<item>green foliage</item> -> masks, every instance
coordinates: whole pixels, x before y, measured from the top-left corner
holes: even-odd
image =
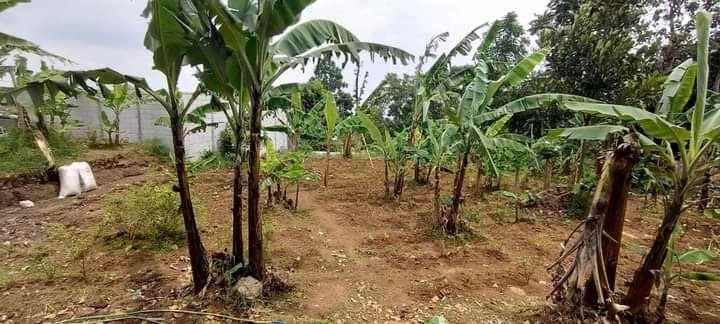
[[[104,203],[105,215],[102,222],[101,228],[113,236],[123,239],[133,246],[140,247],[148,246],[155,248],[165,249],[174,245],[180,245],[184,240],[183,220],[180,214],[180,203],[177,193],[173,192],[170,185],[145,184],[141,187],[131,188],[129,192],[107,198]],[[196,215],[203,215],[203,208],[196,203]]]
[[[157,139],[151,139],[143,142],[141,146],[142,150],[147,154],[154,157],[158,158],[161,162],[166,163],[170,162],[172,153],[169,147],[162,142],[161,140]]]
[[[91,228],[83,232],[76,232],[72,231],[62,224],[52,224],[49,229],[49,238],[54,242],[53,246],[71,260],[80,262],[80,270],[83,277],[87,278],[87,261],[95,246],[98,238],[98,229]]]
[[[435,316],[425,321],[424,324],[447,324],[449,323],[445,318],[444,316],[440,315],[436,316]]]
[[[235,152],[235,142],[234,135],[232,129],[228,127],[224,129],[220,133],[218,141],[218,151],[221,155],[225,156],[230,157],[234,156]]]
[[[233,156],[228,156],[223,154],[219,152],[209,151],[205,151],[199,159],[188,163],[188,172],[190,176],[195,175],[202,172],[210,170],[216,170],[229,168],[234,164]]]
[[[0,136],[0,157],[0,172],[26,172],[42,170],[46,167],[46,161],[42,154],[34,143],[32,138],[28,137],[19,130],[13,129],[5,136]],[[62,162],[71,160],[76,157],[80,156],[86,149],[84,145],[71,139],[64,134],[53,133],[48,140],[51,148],[57,159]]]
[[[38,246],[33,248],[30,254],[30,260],[28,265],[22,269],[27,273],[29,277],[38,280],[54,280],[60,273],[60,272],[57,266],[50,258],[52,252],[47,246]]]

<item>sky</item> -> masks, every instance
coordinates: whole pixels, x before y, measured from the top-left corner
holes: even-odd
[[[34,0],[28,4],[19,5],[0,14],[0,31],[35,42],[45,49],[79,63],[72,67],[55,64],[58,69],[85,69],[109,67],[129,75],[145,77],[153,88],[165,88],[163,75],[153,70],[152,54],[142,46],[148,20],[140,16],[146,0]],[[476,26],[499,18],[511,11],[516,11],[520,22],[526,26],[537,15],[544,11],[548,0],[319,0],[303,12],[302,20],[321,19],[330,19],[346,27],[361,40],[395,46],[417,55],[423,52],[425,44],[432,36],[447,31],[451,36],[442,48],[449,48]],[[413,73],[414,66],[393,65],[382,61],[370,62],[366,58],[362,71],[369,71],[368,93],[389,73]],[[304,82],[312,75],[313,67],[309,66],[304,71],[296,70],[287,72],[278,82]],[[179,84],[180,90],[191,92],[197,83],[190,70],[182,74]],[[348,64],[344,71],[346,83],[352,84],[354,66]],[[351,85],[346,91],[351,92]]]

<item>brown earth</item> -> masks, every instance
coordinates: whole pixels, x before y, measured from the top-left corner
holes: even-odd
[[[521,211],[522,221],[514,223],[514,212],[507,199],[496,194],[467,198],[464,210],[471,233],[455,239],[442,238],[432,232],[432,189],[410,184],[400,202],[383,199],[382,166],[379,161],[333,159],[329,188],[314,183],[302,185],[299,212],[290,212],[279,206],[264,210],[268,263],[272,271],[288,278],[295,286],[293,292],[256,303],[245,309],[229,305],[218,290],[199,297],[186,296],[189,279],[188,261],[184,247],[167,252],[137,250],[98,245],[88,262],[89,276],[83,280],[76,264],[60,254],[51,256],[60,270],[55,279],[40,278],[24,271],[32,260],[32,250],[47,243],[47,226],[61,223],[71,228],[84,229],[99,222],[103,214],[103,199],[110,195],[120,195],[134,185],[171,179],[172,172],[135,153],[117,152],[103,158],[115,161],[107,164],[93,163],[100,188],[79,198],[58,200],[41,185],[29,184],[16,191],[35,200],[36,207],[23,210],[8,202],[0,207],[0,286],[0,322],[40,322],[142,309],[179,309],[203,311],[260,319],[280,319],[289,322],[417,322],[442,314],[452,323],[501,322],[540,322],[548,318],[551,275],[544,269],[554,261],[566,236],[580,222],[566,218],[558,202],[562,189],[547,195],[542,206]],[[211,252],[226,250],[230,245],[231,172],[227,170],[207,171],[192,178],[194,198],[206,205],[207,215],[200,224],[205,247]],[[669,318],[676,322],[720,323],[720,285],[681,281],[670,291]],[[646,206],[642,198],[632,198],[629,204],[618,285],[631,278],[660,221],[661,207]],[[690,213],[683,218],[687,234],[681,242],[681,248],[718,246],[718,222]],[[190,317],[165,315],[167,319],[186,323]],[[443,178],[445,194],[449,192],[451,174]],[[313,169],[324,170],[323,161],[312,161]],[[719,269],[717,261],[700,269]],[[542,184],[529,181],[525,185],[539,189]]]

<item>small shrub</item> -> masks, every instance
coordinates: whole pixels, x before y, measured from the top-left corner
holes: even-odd
[[[201,158],[195,161],[188,163],[188,172],[192,175],[196,174],[200,172],[211,170],[225,169],[231,167],[233,163],[232,159],[218,152],[209,151],[205,151],[201,157]]]
[[[76,233],[70,230],[65,226],[61,224],[52,224],[48,232],[50,239],[56,243],[55,246],[57,246],[65,256],[80,263],[80,270],[83,278],[87,278],[87,261],[96,243],[98,230],[96,229],[92,229],[86,232]]]
[[[145,153],[151,156],[157,157],[161,162],[166,163],[171,160],[171,151],[161,140],[157,139],[152,139],[144,141],[141,147]]]
[[[103,222],[103,227],[111,232],[114,237],[127,239],[131,244],[142,243],[149,243],[153,248],[167,249],[182,243],[184,235],[183,222],[180,211],[180,202],[177,193],[173,192],[170,185],[159,185],[147,184],[143,186],[135,188],[124,194],[109,198],[105,204],[105,216]],[[196,208],[196,214],[199,218],[202,214],[202,208]]]
[[[52,253],[46,246],[41,246],[33,249],[30,255],[31,256],[29,264],[24,269],[31,278],[39,280],[54,280],[59,274],[57,266],[48,258]]]

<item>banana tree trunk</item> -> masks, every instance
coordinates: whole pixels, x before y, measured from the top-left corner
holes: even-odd
[[[117,112],[115,112],[114,130],[115,132],[114,144],[116,145],[120,145],[120,114]]]
[[[298,209],[299,201],[300,185],[300,181],[297,181],[296,184],[296,192],[294,206],[294,210],[296,210]]]
[[[390,192],[389,175],[389,167],[388,162],[386,157],[384,165],[384,181],[385,197],[387,200],[390,196]]]
[[[232,250],[234,263],[237,264],[244,263],[244,248],[242,232],[242,224],[243,202],[242,196],[244,177],[242,166],[243,161],[242,156],[242,140],[237,131],[235,137],[235,154],[234,169],[233,192],[232,221]]]
[[[709,195],[711,180],[712,175],[710,169],[704,173],[700,195],[700,199],[698,207],[699,214],[703,214],[707,208],[710,199]]]
[[[324,176],[324,186],[327,187],[328,185],[328,180],[330,169],[330,150],[331,140],[328,138],[326,141],[326,166]]]
[[[475,181],[475,192],[476,194],[480,194],[484,191],[482,182],[483,178],[484,168],[482,162],[478,156],[477,163],[477,169]]]
[[[259,280],[263,279],[265,274],[265,268],[263,254],[262,216],[260,206],[260,152],[262,108],[262,95],[259,89],[253,89],[251,95],[250,137],[249,154],[248,205],[248,234],[249,274]]]
[[[346,136],[343,147],[343,158],[347,159],[351,159],[352,157],[352,142],[353,132],[348,130],[348,134]]]
[[[436,215],[439,224],[442,225],[442,217],[440,205],[440,186],[439,167],[435,167],[434,174],[434,199],[433,199],[435,215]]]
[[[56,168],[56,164],[53,153],[49,145],[47,138],[42,132],[34,128],[31,123],[27,112],[24,107],[20,105],[15,105],[20,115],[19,119],[22,124],[24,129],[28,130],[32,135],[37,146],[46,160],[47,164],[47,169],[54,173],[54,169]]]
[[[462,202],[462,192],[466,170],[470,152],[468,148],[463,154],[463,157],[460,159],[457,172],[455,177],[453,189],[453,201],[445,221],[446,222],[445,231],[449,234],[453,235],[457,233],[458,225],[459,210]]]
[[[630,190],[632,170],[639,160],[641,152],[637,140],[633,137],[627,137],[626,141],[615,150],[610,158],[607,190],[602,201],[606,203],[605,214],[603,220],[602,229],[606,235],[602,235],[602,255],[597,255],[602,258],[600,265],[604,264],[608,287],[602,287],[604,296],[615,290],[616,275],[621,246],[628,194]],[[596,305],[598,297],[594,281],[589,280],[586,286],[585,303],[589,305]]]
[[[171,128],[178,184],[176,189],[179,193],[182,213],[187,239],[188,249],[191,265],[194,286],[194,290],[197,294],[206,286],[209,274],[209,268],[206,256],[206,252],[201,240],[192,203],[185,162],[184,133],[183,124],[179,117],[171,115]]]
[[[672,233],[684,210],[683,206],[685,199],[685,194],[688,182],[686,177],[677,184],[670,200],[666,203],[663,222],[657,232],[656,237],[649,252],[645,257],[642,266],[636,270],[628,292],[623,301],[624,304],[630,307],[630,312],[636,316],[643,317],[647,315],[647,307],[652,289],[655,282],[655,273],[660,270],[667,254],[667,249]]]

